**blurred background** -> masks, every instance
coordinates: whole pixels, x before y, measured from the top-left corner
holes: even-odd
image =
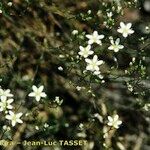
[[[83,139],[89,142],[84,146],[74,147],[64,146],[25,146],[16,144],[9,146],[1,146],[1,149],[12,150],[23,150],[27,149],[32,150],[36,149],[40,150],[67,150],[71,149],[76,150],[103,150],[107,149],[112,150],[150,150],[150,101],[149,95],[150,83],[149,77],[150,69],[150,8],[150,0],[115,0],[39,0],[0,0],[0,71],[1,87],[5,89],[10,89],[14,95],[14,105],[16,109],[24,113],[23,124],[17,126],[9,129],[9,124],[5,119],[3,114],[1,114],[0,126],[2,133],[0,134],[2,139],[17,141],[21,141],[26,140],[30,141],[43,140],[56,140]],[[85,65],[82,61],[78,61],[77,55],[79,50],[80,45],[86,46],[86,40],[85,35],[93,32],[95,30],[105,35],[106,38],[102,47],[94,46],[94,49],[100,58],[106,62],[105,66],[100,69],[104,77],[102,81],[92,76],[85,76],[83,73]],[[121,36],[116,32],[120,22],[121,22],[132,22],[135,34],[122,42],[126,48],[118,53],[112,53],[107,51],[109,44],[109,36],[116,38]],[[47,98],[39,103],[28,97],[28,93],[30,93],[32,85],[44,85]],[[109,131],[107,125],[107,115],[118,114],[123,122],[119,129],[113,129]],[[61,105],[54,101],[58,98],[63,101]],[[108,137],[104,138],[104,132],[108,132]]]

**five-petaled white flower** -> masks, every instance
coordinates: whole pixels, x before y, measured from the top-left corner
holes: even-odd
[[[92,45],[90,44],[96,43],[100,45],[102,45],[101,39],[105,38],[104,37],[104,35],[99,35],[97,31],[94,31],[92,35],[89,34],[85,36],[89,39],[88,44]]]
[[[108,119],[109,123],[108,121],[107,125],[115,128],[118,129],[119,127],[122,123],[122,122],[123,121],[119,120],[119,116],[117,115],[112,116],[114,117],[108,116]]]
[[[44,86],[40,86],[38,89],[35,85],[32,86],[33,92],[32,92],[27,96],[31,97],[35,97],[36,101],[38,101],[39,102],[41,98],[42,97],[46,97],[46,95],[44,91],[43,93]]]
[[[6,115],[6,119],[10,120],[13,127],[14,125],[15,127],[16,123],[23,123],[23,121],[19,118],[24,114],[22,113],[16,113],[15,115],[15,113],[11,111],[10,110],[8,115]]]
[[[125,38],[129,35],[134,33],[134,30],[131,29],[132,23],[128,23],[126,24],[122,22],[120,22],[120,27],[117,31],[123,35],[124,38],[125,36]]]
[[[13,94],[10,93],[10,89],[5,90],[1,89],[0,90],[0,98],[3,99],[7,99],[9,97],[13,97]]]
[[[88,56],[93,54],[94,53],[91,49],[91,45],[86,46],[88,47],[84,47],[80,46],[80,48],[79,46],[80,52],[77,53],[85,58],[89,57]]]
[[[87,64],[86,70],[95,71],[99,71],[99,65],[101,65],[105,62],[101,60],[98,60],[98,56],[96,55],[94,55],[93,59],[86,59],[84,60],[88,63]]]
[[[124,48],[124,46],[123,45],[119,45],[120,41],[120,39],[118,37],[115,42],[112,38],[110,41],[111,42],[111,46],[108,47],[109,50],[114,50],[114,52],[118,52],[119,50]]]
[[[1,99],[0,106],[0,113],[2,111],[6,111],[8,109],[12,109],[14,107],[10,104],[15,100],[11,99],[8,99],[8,100],[4,98],[5,99]]]

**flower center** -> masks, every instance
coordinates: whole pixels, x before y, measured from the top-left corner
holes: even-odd
[[[95,62],[94,62],[91,64],[94,69],[96,66],[97,66]]]
[[[128,29],[126,28],[124,28],[123,32],[126,33],[128,33]]]
[[[12,120],[16,122],[17,118],[15,114],[12,119]]]
[[[88,55],[88,51],[86,50],[82,53],[84,53],[84,55]]]
[[[36,96],[40,96],[41,94],[41,92],[37,91],[36,94]]]

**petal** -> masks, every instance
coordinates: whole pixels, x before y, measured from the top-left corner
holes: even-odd
[[[20,119],[15,120],[19,123],[23,123],[24,122]]]
[[[129,33],[132,34],[134,33],[134,30],[129,30]]]
[[[85,36],[89,39],[93,38],[92,37],[92,35],[89,35],[89,34]]]
[[[123,49],[125,47],[123,45],[119,45],[119,49]]]
[[[13,109],[13,106],[12,105],[8,105],[7,108],[9,109]]]
[[[95,75],[99,75],[100,73],[100,71],[98,70],[94,72]]]
[[[119,45],[120,41],[120,38],[117,38],[115,42],[116,45]]]
[[[88,42],[89,46],[90,45],[94,43],[93,39],[90,39]]]
[[[113,50],[114,48],[112,45],[108,47],[109,50]]]
[[[110,122],[108,122],[107,125],[112,126],[112,123]]]
[[[132,25],[132,23],[129,23],[126,25],[128,29],[130,29]]]
[[[100,65],[104,63],[104,61],[103,60],[99,60],[97,63],[97,65]]]
[[[39,92],[42,92],[44,88],[43,84],[42,87],[41,85],[38,89]]]
[[[92,68],[89,64],[86,68],[86,70],[92,70]]]
[[[94,52],[93,51],[89,51],[89,55],[92,55]]]
[[[45,92],[43,92],[39,95],[42,97],[46,97],[47,95],[46,96]]]
[[[90,59],[86,59],[84,60],[88,63],[91,63],[91,60]]]
[[[83,57],[86,58],[89,56],[86,54],[85,53]]]
[[[9,112],[10,116],[14,116],[14,112],[10,111]]]
[[[111,116],[108,116],[108,119],[111,123],[113,120]]]
[[[122,123],[122,121],[120,119],[117,123],[119,124],[117,125],[121,125]]]
[[[79,49],[82,51],[85,49],[81,46],[79,46]]]
[[[12,126],[15,126],[16,125],[16,121],[12,120]]]
[[[38,101],[39,102],[41,98],[41,96],[36,96],[36,101]]]
[[[95,66],[94,70],[99,71],[99,67],[97,66]]]
[[[11,93],[10,92],[10,89],[8,89],[4,92],[7,94]]]
[[[100,40],[96,40],[96,43],[100,45],[102,45],[102,42]]]
[[[2,103],[6,103],[7,99],[7,97],[5,96],[1,96],[1,101]]]
[[[114,119],[116,122],[119,118],[119,116],[117,115],[116,116],[115,114]]]
[[[99,34],[98,39],[103,39],[104,37],[104,35],[100,35]]]
[[[23,113],[20,113],[16,114],[16,117],[19,118],[23,115]]]
[[[110,40],[110,42],[113,46],[114,44],[114,40]]]
[[[128,35],[128,33],[123,33],[123,37],[125,37],[125,39]]]
[[[1,99],[3,102],[7,100],[7,97],[3,95],[2,94]]]
[[[95,62],[97,62],[98,56],[96,55],[94,55],[93,60]]]
[[[115,48],[114,51],[114,52],[118,52],[119,50],[119,48]]]
[[[94,37],[97,37],[98,36],[98,32],[96,31],[94,31],[93,34]]]
[[[118,31],[116,32],[122,33],[123,33],[123,32],[122,28],[120,28],[116,30]]]
[[[91,45],[89,45],[85,48],[88,50],[92,49],[91,48]]]
[[[84,54],[82,52],[78,52],[78,54],[82,56]]]
[[[125,27],[125,23],[121,22],[120,23],[120,27],[123,28]]]
[[[30,97],[35,97],[35,93],[33,92],[32,92],[27,95]]]
[[[13,99],[8,99],[7,102],[9,104],[10,104],[15,100]]]
[[[34,85],[33,84],[32,88],[35,93],[37,91],[37,87]]]
[[[6,115],[5,118],[9,120],[13,119],[12,118],[10,115]]]
[[[114,124],[114,128],[118,129],[120,127],[116,124]]]
[[[10,93],[6,96],[10,97],[13,97],[13,94]]]

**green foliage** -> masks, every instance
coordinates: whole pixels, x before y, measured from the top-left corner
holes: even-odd
[[[22,124],[18,123],[12,128],[12,121],[6,118],[8,114],[7,106],[1,113],[0,128],[3,132],[1,134],[1,139],[17,141],[30,140],[53,140],[58,141],[62,139],[66,140],[75,139],[83,139],[89,141],[86,145],[72,148],[86,150],[96,149],[123,150],[127,149],[136,150],[144,150],[150,145],[149,132],[150,123],[149,118],[150,102],[149,104],[150,84],[149,74],[150,72],[149,61],[150,56],[149,49],[150,43],[149,39],[150,35],[150,27],[149,16],[143,15],[140,2],[127,0],[123,1],[100,1],[90,0],[86,1],[36,0],[14,0],[11,5],[7,3],[11,1],[0,1],[0,8],[1,12],[0,17],[0,80],[0,102],[1,104],[4,89],[10,89],[14,96],[13,109],[14,113],[23,113],[21,120],[23,120]],[[90,50],[94,52],[85,57],[80,52],[88,45],[90,40],[87,35],[92,35],[93,31],[97,31],[98,35],[105,35],[102,39],[96,43],[92,43]],[[121,22],[128,23],[132,23],[131,29],[135,31],[126,37],[118,31]],[[94,57],[96,54],[98,61],[104,61],[97,69],[93,70],[88,66]],[[38,100],[37,96],[29,96],[29,94],[33,95],[34,91],[33,84],[37,89],[43,86],[43,90],[39,92],[47,95]],[[15,144],[5,149],[22,149],[19,145]],[[115,45],[124,46],[118,50],[109,47]],[[58,145],[59,149],[70,149],[67,147]],[[31,147],[28,149],[37,149],[39,146]],[[97,75],[94,71],[100,71]],[[121,41],[116,44],[117,39]],[[102,41],[102,45],[97,43]],[[53,145],[51,148],[56,149]]]

